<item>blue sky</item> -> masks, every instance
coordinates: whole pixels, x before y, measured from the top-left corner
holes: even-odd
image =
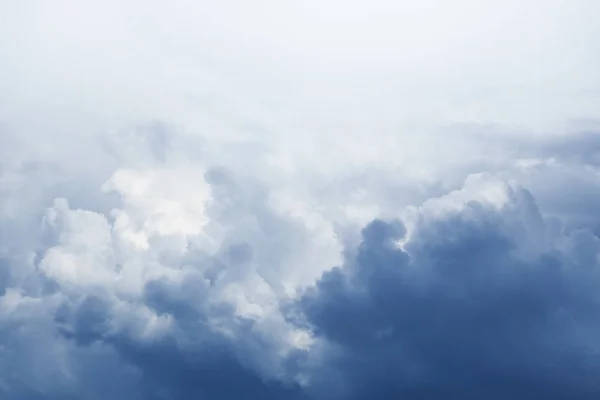
[[[39,1],[0,2],[0,397],[7,400],[186,399],[462,399],[597,399],[600,395],[600,264],[600,52],[600,3],[591,0],[509,1],[251,1]]]

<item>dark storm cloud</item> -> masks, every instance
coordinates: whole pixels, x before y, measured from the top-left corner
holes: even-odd
[[[565,250],[555,246],[525,260],[516,255],[526,245],[507,230],[505,221],[513,218],[512,204],[501,211],[473,201],[463,210],[440,218],[420,220],[403,251],[394,243],[406,235],[401,222],[374,221],[364,229],[360,246],[350,253],[345,265],[324,274],[315,289],[306,294],[298,306],[317,336],[327,342],[321,374],[339,385],[342,399],[425,399],[436,398],[459,399],[596,399],[600,394],[600,357],[597,338],[600,331],[599,275],[597,262],[598,240],[586,231],[579,231],[566,238],[569,244]],[[537,214],[537,210],[530,197],[527,204],[520,205]],[[327,388],[327,383],[318,379],[319,384]]]

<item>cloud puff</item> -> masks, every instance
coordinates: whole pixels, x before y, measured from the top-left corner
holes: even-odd
[[[600,371],[598,301],[600,240],[588,230],[579,230],[566,234],[554,223],[543,218],[532,196],[526,190],[509,186],[488,176],[471,176],[463,189],[426,203],[413,212],[409,233],[401,221],[373,221],[363,229],[361,245],[349,251],[345,264],[324,274],[316,286],[301,299],[297,306],[316,336],[324,342],[322,376],[316,375],[315,382],[327,389],[336,381],[341,398],[407,398],[416,399],[444,396],[448,398],[504,398],[593,399],[600,393],[596,376]]]
[[[260,398],[278,398],[299,395],[297,372],[288,360],[310,344],[310,334],[287,323],[278,306],[280,299],[295,295],[338,259],[339,247],[330,224],[306,207],[251,180],[238,181],[235,175],[223,168],[204,169],[200,164],[175,163],[138,170],[119,169],[102,187],[105,192],[117,191],[119,205],[106,213],[72,207],[66,199],[58,198],[45,211],[27,243],[14,247],[12,240],[2,244],[3,322],[7,347],[2,367],[7,371],[12,368],[2,389],[9,398],[61,397],[106,398],[229,398],[251,393]],[[115,380],[113,384],[104,388],[102,382]]]

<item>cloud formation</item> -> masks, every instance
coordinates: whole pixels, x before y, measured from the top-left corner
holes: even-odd
[[[416,211],[412,228],[408,235],[403,222],[374,220],[362,230],[362,243],[349,254],[344,265],[325,273],[316,286],[303,297],[298,306],[317,337],[325,341],[326,354],[324,368],[340,380],[341,398],[425,398],[444,396],[454,399],[503,398],[593,399],[600,393],[596,377],[600,367],[598,348],[598,252],[600,240],[588,230],[578,230],[566,235],[559,227],[543,219],[530,193],[485,176],[470,176],[463,189],[427,203]]]
[[[600,311],[599,240],[600,60],[594,46],[600,39],[598,2],[583,0],[525,5],[521,2],[436,1],[409,2],[307,1],[209,4],[178,0],[168,7],[158,1],[107,1],[95,4],[64,0],[53,5],[28,0],[0,5],[0,398],[10,400],[79,400],[288,399],[293,400],[384,399],[597,399],[600,395]]]
[[[323,231],[309,225],[311,219],[276,213],[277,207],[263,208],[269,198],[256,182],[246,191],[237,185],[231,173],[218,168],[199,177],[198,189],[169,200],[176,192],[175,181],[193,181],[183,172],[151,171],[141,174],[120,170],[103,188],[121,192],[121,207],[105,214],[73,208],[62,198],[47,209],[38,233],[47,247],[37,256],[4,249],[2,311],[3,361],[3,389],[9,398],[187,398],[232,398],[251,393],[259,398],[415,398],[445,394],[453,398],[595,398],[600,390],[594,377],[598,374],[598,253],[600,241],[587,226],[567,230],[559,218],[542,214],[531,192],[488,173],[470,174],[461,188],[404,209],[392,220],[375,219],[363,227],[360,238],[330,235],[329,256]],[[172,177],[160,185],[170,190],[146,193],[162,176]],[[317,263],[329,259],[323,266],[302,265],[300,261]],[[343,262],[336,267],[335,254],[341,251]],[[301,248],[318,256],[298,254]]]

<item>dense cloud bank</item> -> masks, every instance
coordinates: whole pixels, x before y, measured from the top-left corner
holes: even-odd
[[[396,215],[372,220],[362,228],[336,223],[336,214],[285,203],[290,199],[256,181],[220,167],[203,169],[197,164],[173,164],[160,167],[118,170],[102,187],[107,197],[116,191],[115,207],[107,213],[72,207],[67,199],[58,198],[49,204],[28,236],[15,240],[3,224],[1,284],[2,392],[6,399],[181,399],[188,398],[335,399],[400,398],[419,399],[440,396],[463,399],[596,398],[600,393],[597,377],[600,372],[600,313],[598,254],[600,242],[589,222],[596,220],[594,207],[584,201],[575,215],[559,203],[546,216],[533,195],[515,180],[501,177],[509,172],[468,174],[460,187],[412,206],[399,207]],[[555,161],[551,171],[562,173],[589,165],[579,158],[564,157],[567,161]],[[548,165],[541,163],[512,171],[514,177],[531,178],[530,174],[548,174]],[[547,181],[546,191],[561,196],[560,188]],[[16,218],[4,212],[3,222]],[[579,224],[581,214],[590,218]]]

